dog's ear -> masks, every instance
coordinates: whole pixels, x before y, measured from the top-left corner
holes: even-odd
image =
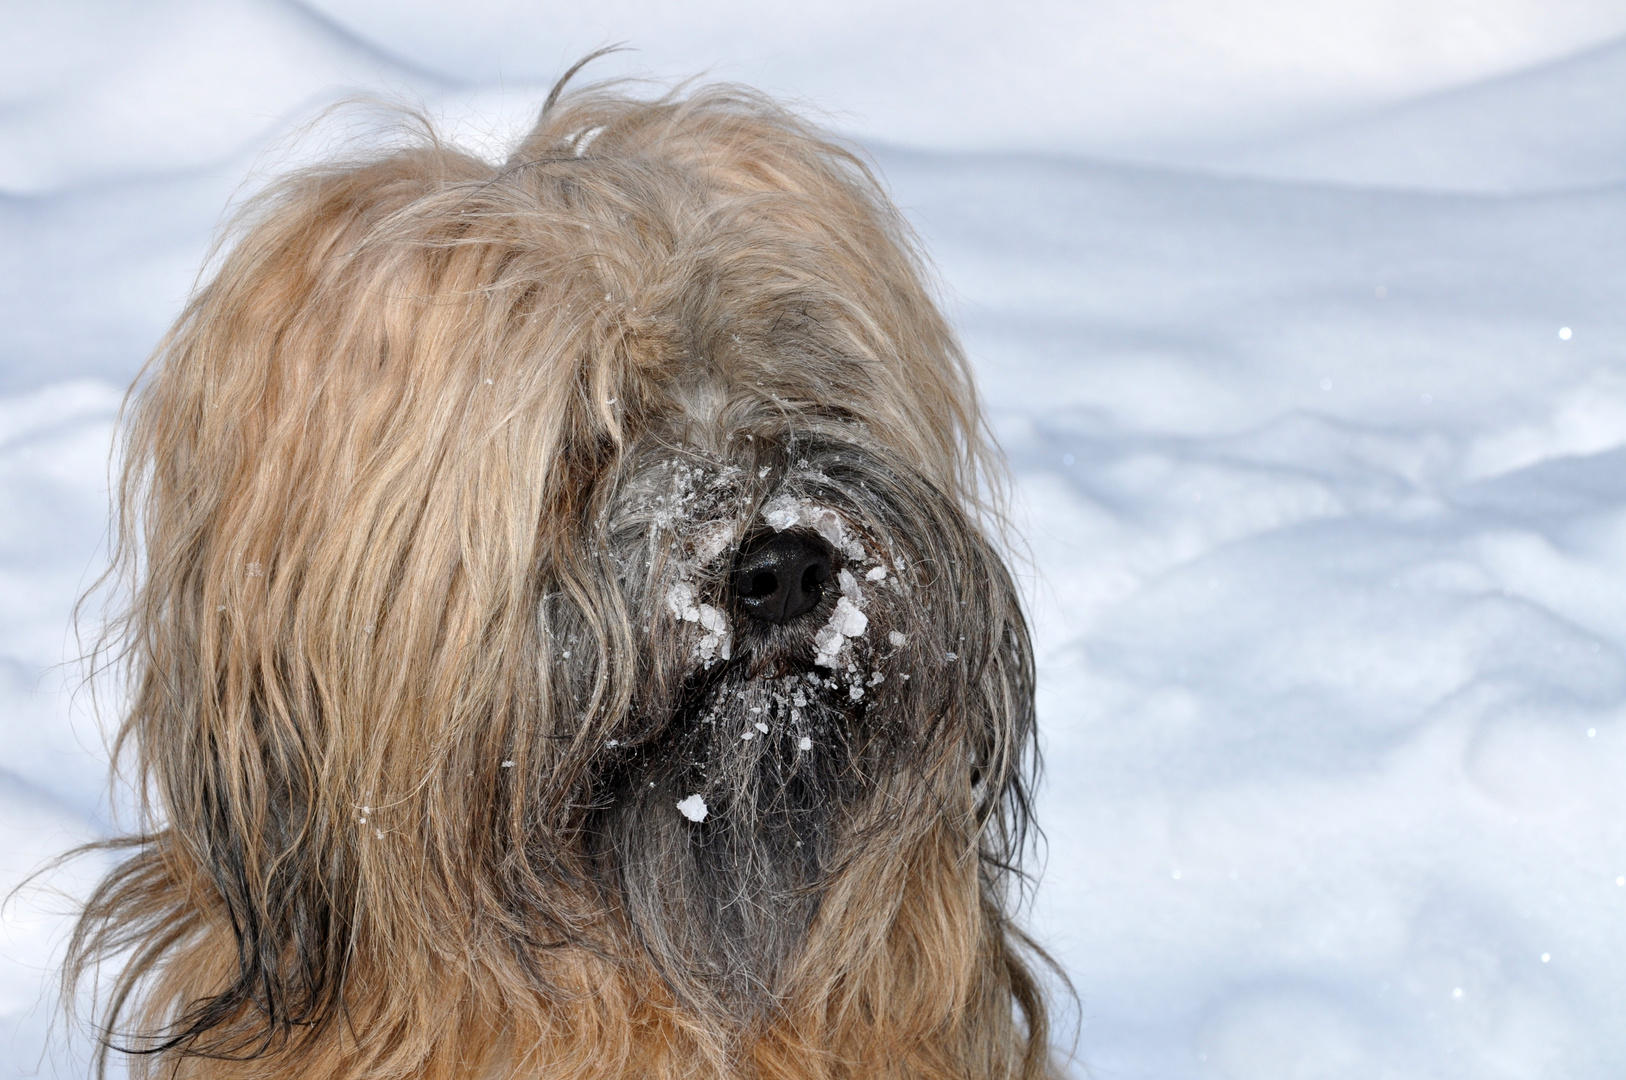
[[[457,156],[425,153],[295,177],[260,198],[218,268],[162,345],[132,403],[122,498],[125,555],[142,559],[126,630],[137,684],[121,742],[139,748],[141,771],[158,802],[163,874],[143,878],[148,896],[128,898],[130,909],[176,912],[201,905],[222,944],[218,957],[224,982],[168,1003],[162,1043],[214,1054],[256,1054],[300,1033],[315,1035],[336,1015],[346,976],[368,830],[356,788],[354,670],[366,664],[352,639],[376,636],[378,617],[364,609],[366,590],[344,558],[345,541],[377,547],[399,543],[388,506],[357,521],[358,502],[342,495],[371,483],[360,447],[389,440],[389,400],[405,392],[378,378],[397,346],[394,303],[362,282],[368,239],[394,213],[472,168]],[[147,938],[154,950],[172,929],[159,919]]]
[[[285,1038],[315,1038],[339,1012],[364,903],[403,906],[394,926],[471,927],[468,906],[482,901],[477,878],[505,822],[470,822],[466,807],[498,805],[463,785],[492,785],[525,702],[534,702],[535,572],[545,500],[603,462],[605,425],[587,401],[616,395],[551,370],[581,357],[529,326],[539,303],[500,226],[476,236],[458,206],[492,171],[483,163],[435,147],[293,177],[253,205],[219,266],[162,345],[131,405],[122,498],[125,554],[136,566],[126,640],[136,684],[121,742],[138,750],[141,773],[157,801],[161,875],[144,878],[145,911],[204,911],[223,945],[208,994],[189,984],[163,1017],[171,1044],[222,1054],[256,1053]],[[160,953],[178,939],[160,919],[147,940]]]
[[[600,477],[613,469],[631,419],[651,392],[637,365],[663,353],[658,334],[581,262],[582,224],[557,186],[498,174],[486,163],[434,146],[291,177],[250,206],[222,259],[160,348],[131,402],[121,499],[123,550],[135,587],[124,629],[136,686],[120,741],[139,752],[140,775],[158,803],[159,876],[144,878],[145,911],[211,911],[230,973],[201,1000],[191,985],[162,1018],[176,1045],[246,1054],[257,1040],[316,1037],[338,1013],[365,919],[381,920],[398,932],[389,947],[420,959],[450,950],[464,961],[505,934],[528,941],[543,920],[513,898],[550,896],[543,882],[511,880],[538,828],[533,794],[566,791],[524,747],[553,733],[539,603],[547,591],[596,589],[578,600],[594,612],[614,611],[613,579],[580,562]],[[629,646],[605,622],[583,647],[623,674]],[[144,937],[159,956],[179,941],[162,920]],[[108,927],[142,898],[106,898]],[[579,722],[582,701],[557,706]],[[626,694],[600,680],[590,694]]]

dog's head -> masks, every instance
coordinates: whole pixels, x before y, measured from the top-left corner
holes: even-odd
[[[794,998],[862,995],[867,971],[902,970],[952,1008],[988,991],[986,965],[1006,964],[1002,874],[1019,856],[1033,721],[1031,652],[1012,580],[985,530],[988,461],[965,361],[930,295],[906,227],[858,159],[771,104],[734,90],[647,103],[593,91],[554,101],[525,143],[499,168],[436,144],[298,175],[262,197],[158,354],[132,406],[124,511],[141,564],[127,629],[136,682],[126,731],[162,814],[147,845],[190,899],[186,919],[153,902],[144,916],[183,943],[229,927],[234,958],[206,994],[174,989],[161,1017],[172,1041],[251,1052],[254,1034],[316,1027],[387,982],[465,981],[552,992],[586,961],[648,971],[682,1009],[746,1022]],[[103,905],[144,886],[131,870]]]

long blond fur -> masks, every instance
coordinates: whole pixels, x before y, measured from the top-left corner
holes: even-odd
[[[69,982],[116,962],[99,1023],[138,1075],[173,1077],[1036,1077],[1047,1069],[1045,1006],[1009,913],[1007,869],[1020,857],[1031,746],[1032,670],[1018,604],[986,529],[985,496],[994,473],[964,355],[933,300],[909,230],[859,158],[769,100],[716,86],[646,102],[605,87],[558,96],[510,159],[496,167],[437,142],[292,175],[253,201],[220,262],[158,349],[129,407],[119,518],[133,599],[116,633],[132,682],[118,745],[149,803],[146,824],[87,907],[73,943]],[[660,596],[690,525],[658,522],[627,494],[676,456],[727,480],[712,517],[753,521],[776,485],[826,485],[876,550],[909,550],[893,609],[935,624],[909,636],[915,682],[894,681],[901,718],[828,759],[830,857],[784,895],[797,916],[742,913],[762,942],[711,942],[702,917],[640,885],[617,834],[684,874],[684,841],[610,824],[611,778],[659,764],[604,747],[654,745],[695,675],[685,625],[662,622]],[[719,975],[695,959],[751,948]]]

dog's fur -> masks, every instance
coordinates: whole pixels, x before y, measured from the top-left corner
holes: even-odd
[[[118,964],[98,1018],[138,1075],[170,1077],[1036,1077],[1048,1070],[1046,1007],[1010,912],[1032,776],[1033,667],[1017,593],[988,533],[991,458],[962,351],[931,297],[908,229],[859,159],[780,107],[742,90],[715,87],[648,102],[602,88],[553,96],[534,131],[500,168],[434,142],[295,175],[255,202],[216,271],[163,342],[131,401],[120,506],[132,601],[117,632],[132,679],[119,748],[132,754],[152,822],[87,905],[72,948],[69,983]],[[745,618],[729,582],[741,549],[795,528],[823,536],[840,570],[811,615],[777,626]],[[676,806],[696,794],[708,806],[702,821]]]

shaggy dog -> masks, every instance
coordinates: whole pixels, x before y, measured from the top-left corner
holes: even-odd
[[[127,1052],[136,1075],[171,1077],[1039,1077],[1049,1069],[1045,1006],[1012,907],[1033,769],[1033,660],[1016,590],[988,531],[992,458],[961,349],[931,297],[908,229],[859,159],[780,107],[740,89],[709,88],[648,102],[602,87],[551,96],[536,127],[500,168],[434,142],[298,173],[257,200],[138,383],[128,417],[120,517],[131,601],[115,638],[132,680],[118,746],[132,758],[151,821],[89,903],[73,943],[69,984],[116,964],[98,1013],[105,1047]]]

